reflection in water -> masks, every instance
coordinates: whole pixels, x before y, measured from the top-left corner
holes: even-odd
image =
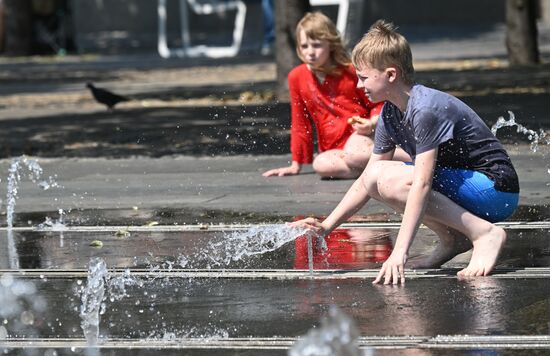
[[[358,229],[336,229],[322,241],[313,238],[313,269],[320,269],[361,268],[373,268],[385,261],[391,253],[392,249],[392,243],[388,230]],[[295,240],[295,252],[294,269],[308,269],[308,242],[306,236],[301,236]]]
[[[507,292],[503,280],[491,277],[484,278],[469,278],[459,279],[459,284],[465,289],[467,298],[463,298],[457,303],[462,304],[470,303],[473,311],[468,319],[468,323],[465,327],[478,333],[485,334],[493,334],[502,327],[506,313],[507,315],[506,307],[502,303]]]

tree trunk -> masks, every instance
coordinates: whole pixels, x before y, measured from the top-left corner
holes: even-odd
[[[506,0],[506,21],[507,25],[506,36],[506,44],[509,62],[511,66],[520,65],[532,65],[540,62],[537,40],[537,26],[536,22],[537,8],[537,0]]]
[[[297,24],[307,11],[311,11],[311,7],[308,0],[275,0],[275,29],[276,33],[275,46],[275,56],[277,68],[277,99],[288,102],[289,98],[287,76],[291,69],[299,64],[300,61],[296,54],[295,45],[295,29]]]
[[[5,54],[15,56],[23,56],[31,54],[32,32],[32,9],[30,0],[4,0],[5,24]]]

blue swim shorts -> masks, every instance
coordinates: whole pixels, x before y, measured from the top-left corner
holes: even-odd
[[[474,214],[488,221],[493,222],[502,221],[512,215],[518,205],[519,197],[519,193],[503,192],[496,190],[494,182],[487,176],[480,172],[464,169],[441,167],[436,167],[432,184],[432,189],[446,196],[462,207]]]

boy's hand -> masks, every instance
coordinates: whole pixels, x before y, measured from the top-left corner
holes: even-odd
[[[290,223],[288,223],[288,226],[293,227],[305,228],[307,230],[315,233],[316,235],[324,237],[328,234],[328,232],[323,226],[321,222],[317,219],[312,217],[310,217]]]
[[[383,277],[384,281],[383,284],[393,284],[395,285],[400,283],[403,284],[405,283],[404,267],[407,259],[407,255],[405,254],[398,253],[394,250],[388,259],[384,262],[380,271],[373,283],[374,284],[381,282]]]
[[[356,116],[352,117],[348,119],[348,124],[350,124],[358,134],[369,136],[374,132],[374,126],[372,120],[371,120]]]

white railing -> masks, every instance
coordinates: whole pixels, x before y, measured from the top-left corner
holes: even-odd
[[[342,37],[345,37],[347,21],[348,17],[349,9],[349,0],[310,0],[310,6],[321,6],[334,5],[338,5],[338,13],[337,17],[336,26],[340,33]]]
[[[195,57],[204,56],[213,58],[230,57],[236,56],[239,52],[242,41],[246,12],[246,6],[243,1],[236,0],[232,1],[214,1],[180,0],[180,16],[182,47],[173,49],[168,47],[167,34],[167,15],[166,4],[167,0],[158,0],[158,51],[161,57],[165,58],[176,57]],[[226,46],[192,45],[189,27],[189,14],[188,7],[192,9],[195,14],[200,15],[209,15],[215,13],[223,13],[236,10],[232,45]]]
[[[212,58],[233,57],[237,55],[240,49],[243,36],[246,13],[247,8],[244,2],[239,0],[222,1],[218,0],[201,1],[199,0],[180,0],[180,16],[182,48],[171,48],[168,46],[167,33],[167,0],[158,0],[158,51],[161,57],[165,58],[178,57],[197,57],[204,56]],[[189,27],[189,15],[188,6],[196,15],[209,15],[215,13],[224,13],[228,11],[236,11],[235,21],[233,31],[233,40],[231,45],[227,46],[192,45]],[[310,0],[311,6],[317,6],[338,5],[338,12],[336,25],[343,38],[345,35],[349,9],[349,0]]]

